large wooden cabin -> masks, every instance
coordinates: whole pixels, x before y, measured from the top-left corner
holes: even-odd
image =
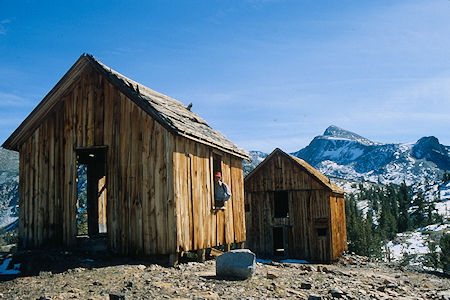
[[[275,256],[296,258],[314,261],[328,262],[336,259],[347,249],[344,192],[327,178],[304,161],[288,154],[277,148],[244,179],[246,208],[247,238],[246,245],[260,256],[271,257]]]
[[[77,168],[81,163],[87,166],[87,205],[89,237],[106,236],[109,249],[125,255],[177,254],[183,251],[205,249],[215,246],[245,241],[244,200],[242,158],[248,158],[248,153],[235,145],[180,102],[154,91],[119,74],[89,55],[82,55],[64,76],[5,142],[2,147],[20,152],[19,215],[19,237],[21,247],[32,248],[52,245],[70,247],[77,246],[78,182]],[[224,181],[230,186],[233,195],[223,208],[215,208],[212,174],[221,170]]]

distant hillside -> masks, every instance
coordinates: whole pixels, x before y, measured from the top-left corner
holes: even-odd
[[[260,151],[250,151],[251,161],[244,160],[243,163],[243,170],[244,176],[246,176],[260,163],[268,156],[268,154]]]
[[[19,168],[19,156],[17,152],[11,151],[4,149],[0,149],[0,228],[10,224],[18,217],[18,184],[19,176],[18,172]]]

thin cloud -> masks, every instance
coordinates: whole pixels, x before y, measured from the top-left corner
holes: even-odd
[[[32,107],[36,104],[34,102],[26,98],[10,93],[0,92],[0,108],[7,108],[28,107]]]
[[[4,19],[0,21],[0,35],[6,35],[7,33],[7,29],[6,24],[9,24],[11,21],[8,19]]]

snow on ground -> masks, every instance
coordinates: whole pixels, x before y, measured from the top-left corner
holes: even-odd
[[[450,219],[450,199],[447,200],[447,201],[435,203],[435,207],[437,211],[440,215],[444,216],[444,218],[449,219]]]
[[[444,185],[440,186],[440,196],[441,200],[450,200],[450,181]]]
[[[450,232],[450,224],[444,224],[435,224],[424,227],[412,232],[402,233],[397,234],[396,240],[388,242],[385,250],[386,260],[397,262],[401,261],[408,256],[411,258],[410,265],[422,265],[425,254],[429,253],[428,242],[433,239],[430,234],[438,232],[445,233]],[[438,246],[436,251],[440,251],[439,246]]]
[[[448,182],[444,185],[439,186],[440,197],[441,201],[435,203],[435,207],[439,214],[445,217],[443,218],[449,221],[450,217],[450,182]]]

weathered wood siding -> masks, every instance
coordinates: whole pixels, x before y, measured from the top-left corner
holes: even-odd
[[[69,247],[76,244],[76,204],[77,200],[76,167],[77,163],[76,148],[82,147],[107,146],[106,164],[107,168],[105,180],[100,180],[99,185],[107,185],[102,195],[106,200],[106,208],[103,204],[99,209],[106,210],[107,233],[110,248],[124,254],[168,254],[183,250],[201,249],[224,243],[245,241],[243,178],[240,159],[224,154],[224,179],[232,187],[233,196],[226,209],[215,214],[211,210],[212,197],[211,152],[209,147],[172,134],[122,93],[94,69],[88,67],[63,95],[57,105],[42,121],[31,136],[20,145],[20,160],[19,227],[21,244],[25,247],[38,247],[52,243]]]
[[[177,222],[177,251],[185,251],[208,248],[219,245],[245,241],[244,202],[243,185],[242,160],[227,154],[218,152],[222,157],[222,167],[223,179],[229,186],[232,192],[232,197],[226,203],[224,210],[214,210],[213,191],[213,153],[210,147],[176,136],[175,141],[174,165],[175,175],[175,194]]]
[[[346,241],[342,241],[342,237],[345,233],[345,219],[342,203],[338,200],[338,206],[330,202],[331,193],[319,182],[295,162],[282,155],[275,154],[249,178],[245,180],[245,200],[250,209],[246,214],[247,228],[247,243],[252,250],[263,256],[270,256],[274,255],[273,244],[273,227],[284,227],[285,249],[290,257],[294,257],[320,261],[329,261],[342,254],[343,245]],[[274,218],[274,194],[278,191],[288,191],[289,218]],[[318,228],[325,228],[327,232],[325,237],[318,234]],[[336,226],[340,231],[335,234]],[[344,228],[342,232],[342,223]]]
[[[172,253],[176,247],[175,210],[172,183],[173,173],[170,137],[166,130],[95,71],[91,69],[83,73],[62,98],[59,105],[47,116],[29,139],[21,146],[21,171],[20,216],[22,223],[20,233],[24,247],[39,247],[52,241],[65,246],[73,246],[76,241],[76,163],[76,147],[108,146],[106,162],[107,166],[106,186],[107,194],[101,196],[107,198],[106,207],[99,207],[107,210],[107,229],[109,243],[112,249],[124,254]]]
[[[348,250],[347,241],[346,228],[345,205],[345,201],[343,196],[338,194],[332,194],[330,197],[330,206],[332,215],[331,218],[332,242],[332,250],[333,248],[332,259],[334,260],[338,258],[344,251]]]

